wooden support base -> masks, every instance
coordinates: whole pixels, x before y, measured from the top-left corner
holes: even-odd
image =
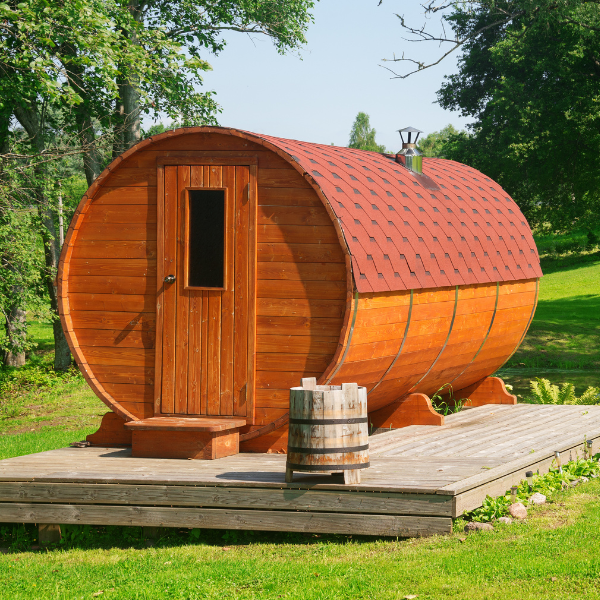
[[[132,443],[132,457],[195,459],[214,460],[239,453],[239,434],[238,429],[213,432],[191,431],[133,430]]]
[[[466,388],[454,392],[454,398],[459,399],[467,398],[471,401],[466,404],[467,407],[475,407],[490,404],[504,404],[513,405],[517,404],[517,397],[508,392],[502,379],[497,377],[488,377]]]
[[[331,475],[343,473],[344,477],[344,485],[356,484],[360,484],[361,480],[361,469],[348,469],[338,472],[330,472]],[[286,483],[293,483],[293,475],[294,471],[286,465],[285,480]]]
[[[382,428],[389,429],[396,429],[412,425],[444,425],[444,417],[435,411],[428,396],[421,393],[413,393],[402,398],[383,408],[369,414],[369,427],[374,430]]]
[[[40,545],[42,545],[60,542],[62,536],[61,531],[60,525],[56,524],[38,524],[38,540]]]
[[[93,446],[112,447],[131,446],[132,442],[132,436],[131,432],[124,428],[125,420],[113,412],[107,412],[102,419],[100,427],[96,432],[87,436],[86,440]]]

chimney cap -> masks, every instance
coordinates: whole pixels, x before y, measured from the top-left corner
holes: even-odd
[[[399,133],[419,133],[417,134],[423,133],[422,131],[417,129],[413,127],[406,127],[406,128],[398,130]]]

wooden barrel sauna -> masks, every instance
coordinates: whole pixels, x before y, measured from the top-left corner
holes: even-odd
[[[126,442],[133,435],[122,424],[143,421],[140,427],[158,428],[177,445],[176,434],[164,419],[188,419],[188,430],[204,435],[226,418],[239,435],[240,451],[286,452],[289,391],[301,378],[316,377],[322,386],[352,381],[367,389],[371,417],[406,397],[426,399],[447,382],[459,393],[487,380],[518,348],[534,315],[541,273],[537,251],[529,227],[515,202],[491,179],[464,164],[436,158],[423,158],[423,175],[412,172],[389,155],[283,139],[228,128],[202,127],[170,131],[144,140],[113,161],[88,190],[72,220],[62,252],[58,276],[61,320],[75,359],[94,391],[111,410],[92,443]],[[420,423],[435,417],[416,399],[408,413]],[[210,272],[199,257],[204,251],[219,268]]]
[[[316,379],[303,379],[303,386],[292,388],[290,392],[289,429],[286,468],[286,482],[292,482],[293,471],[308,472],[334,472],[343,471],[345,483],[360,483],[360,474],[358,470],[369,467],[368,439],[367,392],[365,387],[359,387],[354,383],[345,383],[340,386],[316,386]]]

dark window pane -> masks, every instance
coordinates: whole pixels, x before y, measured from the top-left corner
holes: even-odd
[[[224,287],[224,258],[225,194],[224,190],[189,190],[189,222],[188,287],[211,287],[220,288]]]

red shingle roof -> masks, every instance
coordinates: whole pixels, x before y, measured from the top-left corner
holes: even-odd
[[[517,205],[499,185],[475,169],[454,161],[432,158],[423,158],[423,173],[429,177],[421,177],[384,155],[366,151],[295,141],[257,134],[249,134],[270,143],[291,157],[300,173],[308,173],[320,188],[340,222],[352,259],[354,276],[358,292],[388,291],[527,279],[542,276],[537,250],[529,226]]]

